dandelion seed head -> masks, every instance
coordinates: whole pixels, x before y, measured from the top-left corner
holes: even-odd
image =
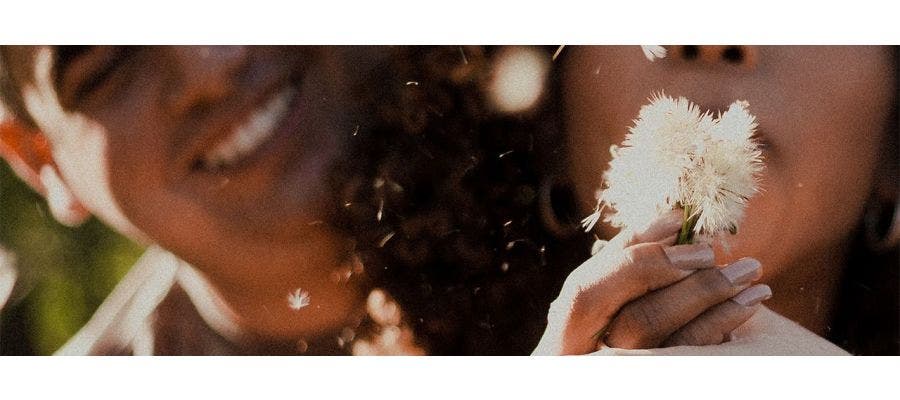
[[[291,292],[288,296],[288,304],[290,308],[294,310],[298,310],[307,306],[311,304],[310,294],[306,291],[298,287],[295,291]]]
[[[657,58],[665,58],[667,54],[667,50],[663,46],[657,45],[640,45],[645,57],[652,62]]]
[[[748,103],[741,101],[734,102],[726,112],[715,119],[710,111],[702,113],[698,106],[682,97],[676,99],[660,93],[650,98],[650,104],[643,106],[621,145],[611,147],[612,158],[604,175],[604,184],[597,209],[582,221],[586,228],[595,224],[603,207],[607,206],[613,210],[605,220],[614,226],[639,229],[648,225],[658,216],[678,206],[691,206],[692,216],[697,218],[694,233],[707,236],[736,228],[747,202],[757,191],[758,177],[763,168],[760,147],[753,137],[757,124],[755,118],[747,111]]]

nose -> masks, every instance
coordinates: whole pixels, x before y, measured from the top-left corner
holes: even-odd
[[[756,46],[734,45],[687,45],[683,46],[677,46],[675,54],[682,62],[710,65],[728,65],[752,68],[758,61],[758,56]]]
[[[247,48],[243,46],[175,46],[169,49],[169,55],[171,71],[174,78],[169,93],[169,102],[170,110],[175,113],[182,113],[202,104],[224,98],[230,95],[235,86],[235,79],[247,60]]]

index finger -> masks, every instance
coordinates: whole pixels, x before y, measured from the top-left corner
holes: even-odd
[[[649,292],[672,284],[692,274],[695,268],[714,265],[714,254],[711,247],[706,243],[666,247],[659,243],[641,243],[624,249],[605,251],[592,257],[569,275],[558,298],[551,305],[547,321],[550,326],[565,327],[565,352],[583,354],[597,346],[594,334],[609,323],[622,306]]]
[[[625,230],[618,235],[611,241],[621,243],[621,248],[628,247],[639,243],[656,242],[662,242],[669,245],[674,244],[674,239],[681,227],[683,220],[683,211],[680,209],[675,209],[667,212],[654,219],[648,226],[632,230]],[[673,239],[670,241],[666,239]]]

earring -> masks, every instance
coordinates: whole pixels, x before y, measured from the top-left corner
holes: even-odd
[[[550,233],[559,238],[568,238],[579,232],[579,223],[576,217],[577,209],[575,202],[575,196],[570,182],[560,179],[555,176],[548,176],[542,180],[539,190],[539,212],[541,220],[544,226]]]
[[[867,246],[874,251],[880,252],[885,251],[897,245],[900,241],[900,203],[896,202],[875,201],[870,202],[870,205],[866,208],[863,220],[864,232]]]

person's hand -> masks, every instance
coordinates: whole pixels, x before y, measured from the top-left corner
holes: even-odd
[[[551,305],[548,315],[548,325],[534,354],[587,354],[605,346],[628,349],[686,345],[710,345],[725,342],[730,333],[753,315],[761,301],[772,295],[770,289],[764,285],[750,286],[762,274],[759,261],[747,257],[722,268],[715,267],[712,247],[705,243],[673,246],[681,223],[681,210],[675,210],[657,219],[648,227],[639,231],[621,233],[567,277],[559,296]]]

